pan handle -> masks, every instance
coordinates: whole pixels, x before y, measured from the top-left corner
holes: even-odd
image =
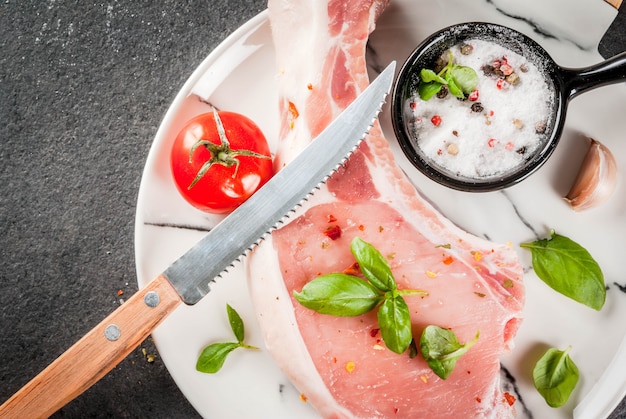
[[[597,64],[587,67],[578,69],[566,68],[560,68],[558,76],[562,84],[562,90],[568,100],[573,98],[584,92],[603,86],[611,84],[615,84],[626,80],[626,52],[623,52]]]
[[[120,362],[150,334],[182,301],[165,276],[160,275],[130,298],[11,397],[0,408],[0,417],[15,418],[46,418],[88,389]]]

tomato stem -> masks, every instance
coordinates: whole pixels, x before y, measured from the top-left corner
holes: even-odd
[[[202,139],[198,140],[190,149],[189,156],[189,162],[193,162],[193,154],[198,147],[205,147],[211,154],[211,158],[204,163],[194,179],[188,187],[188,190],[192,188],[208,171],[214,164],[220,164],[228,168],[229,167],[235,166],[235,170],[232,176],[234,179],[237,175],[240,161],[237,157],[242,156],[246,156],[265,159],[271,159],[271,156],[266,155],[243,149],[239,150],[234,150],[230,148],[230,143],[227,138],[225,130],[217,110],[213,107],[213,113],[215,120],[220,141],[219,145],[208,140]]]

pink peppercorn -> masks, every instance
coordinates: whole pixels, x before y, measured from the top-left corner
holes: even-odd
[[[500,69],[505,76],[507,76],[513,73],[513,67],[508,64],[502,64],[500,67]]]
[[[441,124],[442,118],[438,115],[434,115],[431,119],[431,123],[436,126],[439,126]]]
[[[471,101],[477,101],[479,97],[479,93],[478,89],[474,89],[469,95],[468,98]]]

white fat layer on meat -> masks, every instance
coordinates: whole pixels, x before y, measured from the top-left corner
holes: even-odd
[[[263,325],[264,339],[267,348],[270,352],[283,350],[289,347],[289,375],[293,385],[298,389],[307,388],[306,399],[326,401],[317,410],[324,416],[335,415],[339,412],[346,418],[352,418],[351,413],[337,403],[320,377],[299,331],[292,304],[290,303],[291,297],[282,283],[282,277],[278,259],[274,250],[271,235],[263,244],[254,250],[254,257],[249,258],[248,269],[254,272],[254,285],[255,301],[263,301],[268,304],[254,305],[258,322]]]

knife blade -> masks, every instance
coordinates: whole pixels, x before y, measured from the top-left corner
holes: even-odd
[[[395,62],[392,62],[336,119],[291,162],[237,209],[223,220],[193,247],[168,268],[130,298],[0,406],[0,417],[31,418],[48,417],[90,387],[120,362],[135,348],[170,314],[183,303],[193,305],[210,291],[209,283],[255,246],[274,229],[348,159],[374,123],[394,80]]]
[[[195,304],[210,291],[209,283],[234,261],[244,254],[252,244],[257,244],[263,236],[275,227],[277,222],[291,211],[322,181],[329,177],[356,148],[357,143],[346,139],[365,134],[365,130],[361,128],[364,118],[370,123],[375,119],[372,115],[377,98],[381,106],[384,89],[392,84],[394,67],[392,63],[360,96],[289,164],[278,172],[268,183],[208,233],[202,241],[166,269],[164,273],[186,304]],[[201,262],[209,255],[214,264],[208,265]],[[345,141],[337,141],[340,137]],[[199,265],[204,267],[198,270]]]

